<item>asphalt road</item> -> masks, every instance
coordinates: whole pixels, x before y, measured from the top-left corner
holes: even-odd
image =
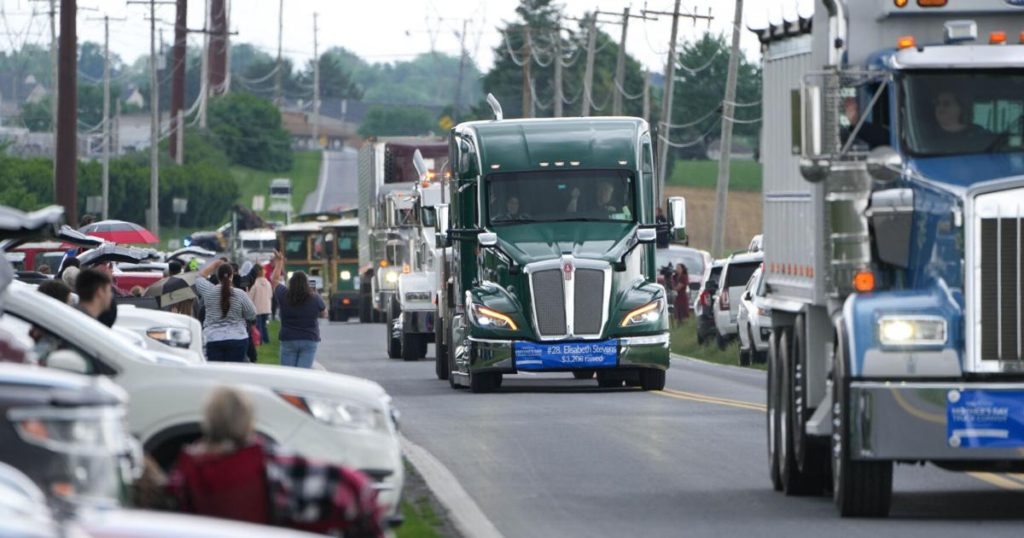
[[[787,497],[772,491],[767,472],[765,446],[764,373],[681,359],[673,361],[664,392],[648,393],[629,389],[601,390],[594,381],[577,381],[564,374],[506,376],[500,393],[472,394],[435,379],[432,360],[409,363],[386,359],[383,326],[352,323],[324,325],[319,360],[327,369],[374,379],[385,387],[402,413],[401,431],[446,465],[495,526],[505,537],[630,536],[862,536],[867,537],[1020,536],[1024,527],[1024,475],[950,473],[934,467],[897,465],[892,516],[884,520],[844,520],[837,517],[829,497]]]
[[[321,166],[318,185],[317,189],[308,195],[302,207],[302,213],[309,213],[358,207],[357,153],[355,149],[345,147],[337,151],[325,151]]]

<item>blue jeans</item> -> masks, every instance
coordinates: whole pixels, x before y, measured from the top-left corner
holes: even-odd
[[[240,362],[249,363],[247,356],[249,339],[242,339],[240,340],[228,340],[207,342],[206,347],[206,355],[208,361],[228,362]]]
[[[256,316],[256,324],[261,336],[261,344],[268,344],[270,341],[270,336],[267,325],[270,314],[261,314]]]
[[[319,342],[311,340],[288,340],[280,342],[280,362],[282,366],[291,366],[305,368],[312,368]]]

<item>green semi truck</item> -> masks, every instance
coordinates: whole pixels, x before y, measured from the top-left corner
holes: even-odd
[[[670,360],[666,292],[656,281],[655,247],[657,199],[651,137],[647,122],[636,118],[582,118],[503,120],[496,100],[489,98],[497,119],[459,124],[449,134],[449,161],[452,168],[451,203],[437,208],[438,232],[451,249],[445,257],[438,303],[438,378],[447,377],[452,387],[467,386],[475,393],[499,389],[503,375],[525,372],[567,372],[580,379],[596,377],[600,387],[638,386],[649,391],[663,389]],[[682,229],[685,223],[685,200],[675,197],[669,201],[672,229]]]

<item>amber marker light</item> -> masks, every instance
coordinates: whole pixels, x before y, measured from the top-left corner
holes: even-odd
[[[989,33],[989,44],[996,44],[1001,45],[1006,43],[1007,39],[1006,33],[1003,31],[994,31]]]
[[[912,36],[903,36],[898,38],[897,43],[897,48],[901,50],[904,49],[914,47],[916,44],[916,39]]]
[[[869,271],[861,271],[856,273],[853,279],[853,287],[858,292],[870,292],[874,290],[875,286],[875,276],[873,272]]]

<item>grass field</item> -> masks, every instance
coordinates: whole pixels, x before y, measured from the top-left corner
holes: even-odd
[[[725,350],[720,350],[713,340],[704,345],[697,344],[696,327],[696,318],[692,314],[683,324],[671,330],[671,351],[674,353],[719,364],[734,365],[739,365],[739,347],[738,340],[735,340],[728,345]],[[752,367],[765,370],[765,365],[755,363]]]
[[[280,347],[277,338],[280,327],[280,320],[273,320],[268,322],[268,331],[272,343],[259,346],[257,349],[257,362],[260,364],[280,365]]]
[[[441,538],[442,534],[438,531],[442,523],[432,506],[429,499],[424,495],[418,495],[411,499],[402,499],[401,504],[401,510],[404,521],[398,529],[396,534],[398,538]]]
[[[278,178],[290,178],[292,183],[292,205],[295,211],[299,213],[308,194],[316,190],[318,182],[321,155],[320,151],[300,151],[294,153],[294,160],[291,170],[283,172],[269,172],[236,165],[231,167],[232,174],[239,187],[239,203],[246,207],[252,207],[253,195],[269,195],[269,184],[271,179]],[[266,211],[259,213],[266,217]]]
[[[718,162],[709,160],[699,161],[676,160],[672,175],[667,180],[667,184],[689,187],[715,188],[717,183]],[[730,190],[760,192],[762,184],[762,166],[759,162],[744,160],[733,160],[730,165]]]

